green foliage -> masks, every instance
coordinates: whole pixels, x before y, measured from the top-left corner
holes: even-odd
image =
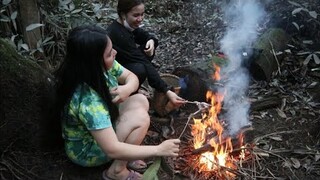
[[[41,43],[46,42],[46,47],[44,50],[46,53],[49,60],[53,67],[57,66],[61,62],[63,57],[65,54],[65,43],[67,35],[70,29],[80,25],[87,24],[97,24],[103,26],[109,22],[117,17],[115,8],[111,7],[109,3],[108,4],[104,4],[98,1],[83,1],[79,0],[75,1],[69,0],[60,0],[58,6],[53,9],[42,9],[42,13],[45,18],[45,23],[46,27],[44,40],[48,40]]]
[[[34,49],[30,49],[27,43],[24,42],[22,36],[23,33],[18,31],[16,20],[19,21],[19,13],[17,9],[19,5],[10,0],[2,0],[2,5],[0,8],[0,23],[5,24],[5,32],[1,37],[9,39],[14,47],[20,54],[28,56],[38,62],[46,62],[53,71],[61,62],[65,54],[65,44],[67,35],[70,29],[77,26],[85,24],[99,24],[102,26],[106,24],[117,17],[115,8],[109,6],[110,2],[104,5],[98,1],[69,0],[49,1],[40,1],[40,8],[39,10],[42,18],[41,23],[30,24],[25,30],[31,32],[40,27],[42,31],[42,38],[37,43],[37,47]]]
[[[157,157],[154,162],[146,171],[143,175],[143,180],[158,180],[158,178],[157,174],[159,170],[161,163],[161,157]]]

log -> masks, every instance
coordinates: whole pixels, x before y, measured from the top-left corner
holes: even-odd
[[[206,144],[201,147],[197,149],[194,149],[191,154],[195,155],[196,154],[201,154],[208,151],[212,151],[214,150],[214,146],[213,148],[210,144]],[[249,133],[253,131],[253,128],[250,126],[246,126],[240,129],[238,134],[242,134],[245,136],[243,137],[250,136]],[[239,143],[240,143],[237,137],[232,138],[231,141],[234,149],[235,148],[240,148],[239,145],[240,147]],[[226,142],[224,139],[222,143],[224,146]],[[248,139],[252,139],[250,138],[252,137],[248,138]],[[245,141],[248,142],[248,140]],[[215,138],[217,138],[216,136]]]
[[[258,80],[263,80],[270,81],[272,74],[278,70],[281,63],[282,57],[275,55],[275,53],[285,50],[286,46],[290,39],[289,37],[284,30],[276,28],[271,28],[265,32],[256,42],[253,46],[254,49],[258,49],[262,51],[261,52],[260,55],[255,58],[252,62],[250,66],[250,71],[253,77]]]
[[[251,103],[250,110],[253,111],[259,111],[272,108],[277,107],[279,107],[281,105],[282,101],[280,97],[279,96],[275,96],[273,97],[268,97],[261,99],[258,100]]]
[[[247,53],[247,55],[243,55],[243,59],[242,66],[248,68],[250,72],[252,77],[257,80],[261,80],[270,81],[272,74],[278,70],[280,63],[283,58],[275,53],[285,50],[286,46],[290,39],[284,30],[276,28],[270,28],[263,34],[262,34],[252,46],[245,49],[241,49],[241,53]],[[184,77],[187,73],[189,75],[188,68],[190,72],[195,72],[200,75],[198,78],[201,82],[205,82],[208,88],[215,83],[212,79],[212,75],[215,71],[213,64],[216,64],[220,66],[227,63],[228,57],[225,57],[223,54],[214,52],[215,53],[210,54],[211,57],[207,59],[203,59],[195,60],[197,63],[177,68],[172,73],[180,77]],[[196,84],[200,82],[197,81],[192,81]],[[200,96],[202,93],[200,90]]]

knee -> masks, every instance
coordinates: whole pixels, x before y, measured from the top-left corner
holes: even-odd
[[[138,103],[136,107],[137,112],[136,112],[139,117],[139,121],[142,123],[141,125],[150,127],[149,126],[150,124],[150,117],[148,112],[149,108],[149,102],[145,95],[140,94],[136,94],[133,96],[136,96],[135,102]]]
[[[132,96],[135,96],[135,102],[139,104],[137,107],[140,107],[143,108],[147,113],[149,109],[149,102],[146,96],[142,94],[135,94]]]

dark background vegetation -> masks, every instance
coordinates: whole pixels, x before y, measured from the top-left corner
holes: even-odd
[[[99,24],[105,27],[116,17],[116,0],[86,1],[77,0],[63,1],[51,0],[38,2],[31,0],[3,0],[0,9],[1,20],[0,25],[0,109],[0,179],[100,179],[102,170],[106,167],[86,168],[78,167],[70,162],[65,156],[62,148],[59,144],[54,133],[54,126],[48,129],[45,125],[50,118],[52,95],[54,80],[52,74],[63,60],[66,35],[71,28],[80,24]],[[252,109],[249,114],[253,125],[255,137],[259,140],[257,146],[265,153],[260,156],[259,164],[251,178],[292,179],[317,179],[320,175],[319,133],[320,101],[320,87],[319,83],[320,73],[320,25],[319,16],[320,2],[316,0],[284,0],[274,1],[263,1],[269,17],[259,26],[261,34],[270,28],[276,27],[282,29],[290,36],[290,40],[285,49],[278,53],[281,61],[278,72],[274,72],[270,81],[258,81],[253,78],[250,84],[248,95],[252,103],[270,97],[274,97],[281,100],[278,105],[262,109]],[[172,73],[177,67],[189,67],[196,63],[200,63],[211,58],[213,53],[219,50],[219,41],[223,36],[225,29],[221,7],[227,3],[214,0],[165,0],[161,1],[151,0],[146,2],[146,9],[145,28],[156,34],[161,41],[154,60],[154,65],[163,73]],[[157,144],[166,137],[164,129],[168,125],[153,123],[145,143],[150,144]],[[181,177],[161,169],[158,174],[160,179],[182,179]],[[185,124],[181,123],[174,127],[178,129]]]

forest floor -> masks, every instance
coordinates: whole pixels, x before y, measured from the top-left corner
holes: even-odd
[[[274,98],[281,101],[276,105],[259,109],[250,109],[249,118],[253,128],[253,133],[252,154],[249,165],[236,170],[238,175],[235,179],[319,179],[320,173],[320,134],[319,130],[320,124],[320,112],[319,81],[320,77],[319,66],[313,58],[309,63],[304,63],[308,54],[302,52],[315,52],[320,50],[319,18],[314,20],[306,13],[299,16],[292,16],[292,11],[298,7],[287,1],[271,2],[265,6],[267,17],[260,29],[261,33],[272,27],[278,27],[284,29],[291,37],[290,45],[282,52],[281,61],[278,73],[273,74],[270,81],[258,81],[251,77],[248,93],[248,98],[253,104],[259,100]],[[195,2],[186,0],[184,1],[157,1],[153,4],[146,3],[148,16],[146,17],[145,27],[156,34],[160,40],[154,63],[161,73],[171,73],[178,67],[190,67],[194,63],[207,60],[213,52],[221,50],[219,42],[224,34],[226,26],[222,16],[221,4],[215,1],[201,0]],[[0,167],[1,179],[53,179],[68,180],[101,179],[101,173],[107,166],[84,168],[73,164],[66,157],[62,149],[44,152],[36,149],[19,149],[8,146],[1,156]],[[172,124],[168,118],[161,124],[151,111],[152,123],[144,144],[157,144],[167,138],[175,138],[179,136],[187,121],[190,114],[196,111],[192,106],[182,107]],[[158,173],[159,179],[200,179],[205,176],[195,170],[186,172],[177,171],[174,164],[175,160],[168,158],[162,158],[163,163]],[[308,7],[310,11],[320,9],[319,3],[310,1]],[[182,138],[184,145],[189,143],[187,135],[191,132],[185,132],[186,135]],[[214,173],[204,179],[219,179]],[[300,24],[302,28],[298,31],[295,24]],[[304,42],[308,40],[313,40],[312,44]],[[170,135],[170,128],[176,131]]]

